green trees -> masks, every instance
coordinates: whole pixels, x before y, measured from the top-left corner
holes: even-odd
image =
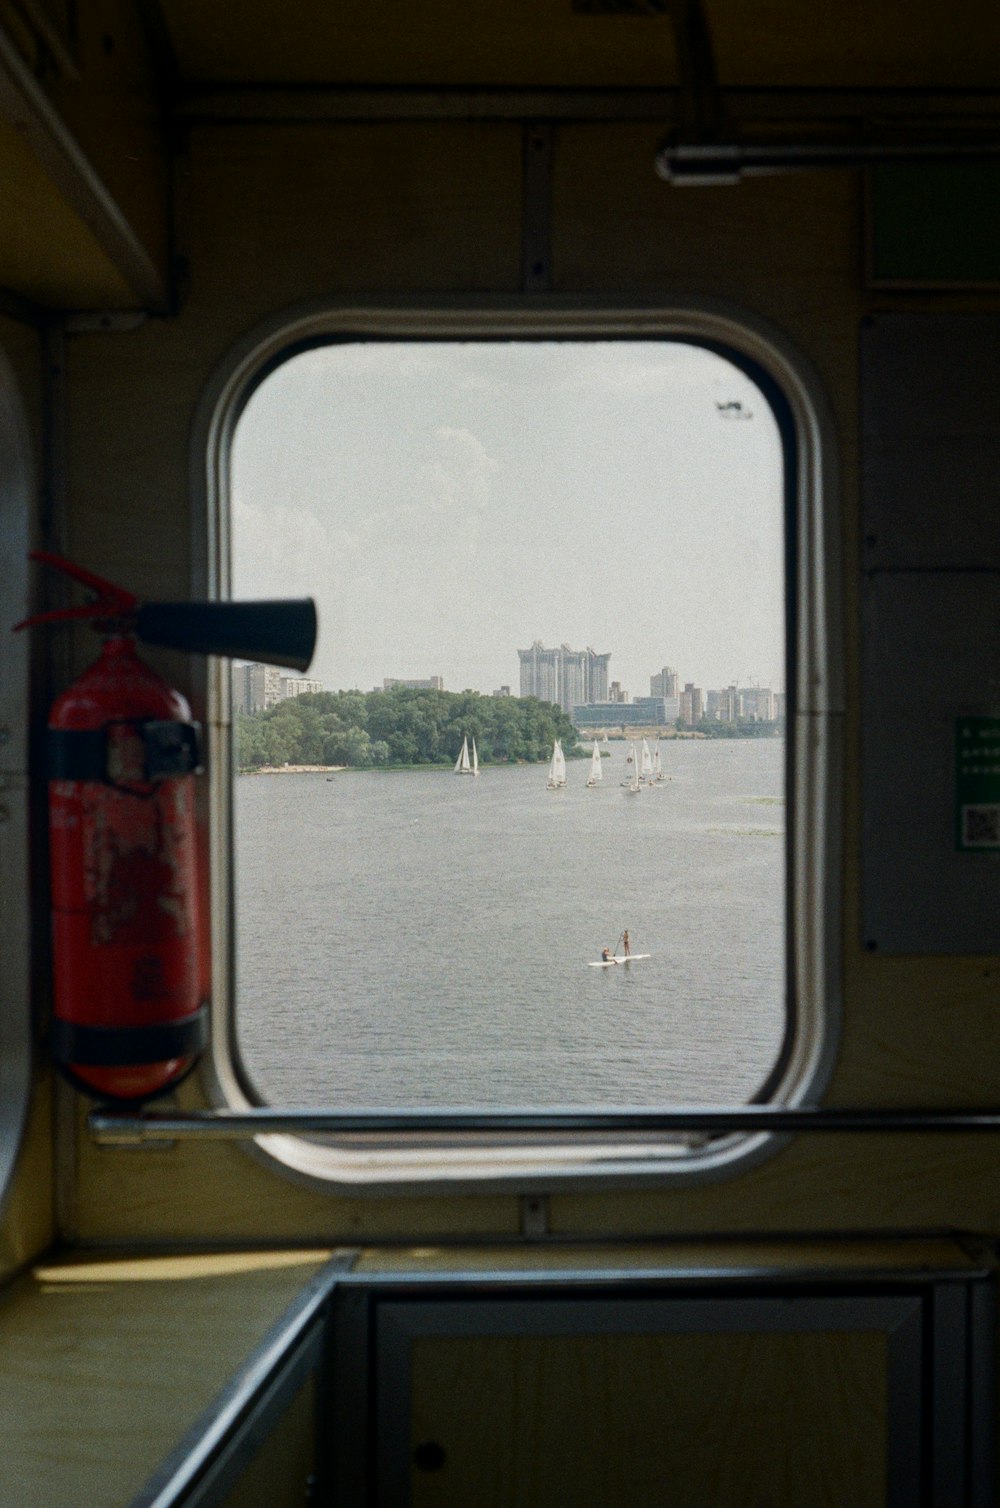
[[[464,737],[475,738],[481,763],[516,761],[534,762],[549,759],[554,738],[560,738],[570,758],[576,750],[577,734],[566,714],[556,705],[531,698],[490,698],[475,692],[450,693],[397,687],[365,694],[357,691],[311,693],[289,699],[261,712],[237,717],[235,732],[236,760],[242,770],[282,764],[335,764],[361,768],[390,764],[446,764],[456,760]]]
[[[721,722],[703,718],[698,725],[698,732],[713,738],[770,738],[783,735],[785,726],[781,723],[768,721],[741,722]]]

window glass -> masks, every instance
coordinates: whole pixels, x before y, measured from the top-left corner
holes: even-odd
[[[778,1060],[787,1026],[784,492],[780,433],[765,398],[746,373],[716,353],[677,341],[338,342],[293,355],[257,387],[235,429],[232,474],[233,596],[315,595],[321,616],[317,656],[306,675],[234,665],[237,1038],[246,1072],[263,1100],[341,1106],[615,1107],[744,1100],[758,1090]]]

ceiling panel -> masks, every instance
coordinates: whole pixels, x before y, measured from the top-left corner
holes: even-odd
[[[664,15],[587,15],[574,11],[571,0],[443,0],[381,0],[377,6],[337,0],[159,0],[183,78],[190,82],[425,85],[646,86],[677,82],[670,22]],[[1000,9],[995,0],[960,0],[944,9],[919,0],[846,0],[825,8],[809,0],[705,0],[722,82],[730,85],[990,88],[1000,75]]]
[[[995,0],[960,0],[944,7],[921,0],[840,0],[833,6],[801,0],[707,0],[706,9],[713,35],[720,82],[735,86],[902,87],[991,88],[1000,80],[1000,9]]]
[[[675,80],[671,27],[665,17],[583,16],[572,13],[570,0],[436,0],[417,6],[410,0],[383,0],[375,7],[335,0],[211,0],[161,0],[182,76],[190,82],[251,82],[379,84],[589,85],[658,84]]]

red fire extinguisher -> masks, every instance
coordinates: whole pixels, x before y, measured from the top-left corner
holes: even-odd
[[[54,981],[53,1053],[62,1070],[78,1087],[104,1098],[139,1102],[173,1086],[192,1068],[207,1039],[205,927],[200,914],[193,781],[202,770],[201,731],[183,697],[138,657],[133,640],[308,669],[318,629],[313,601],[140,603],[131,593],[54,554],[34,551],[30,557],[67,574],[97,594],[88,605],[35,615],[18,625],[87,620],[105,637],[101,655],[52,705],[47,730]]]
[[[174,1085],[193,1065],[206,1040],[206,1006],[199,987],[199,932],[193,778],[201,770],[200,731],[184,698],[138,657],[131,633],[139,603],[131,594],[55,556],[35,555],[98,592],[97,600],[86,607],[39,615],[26,623],[89,618],[105,636],[101,656],[52,704],[47,737],[54,986],[53,1051],[57,1061],[78,1086],[102,1097],[139,1101]]]

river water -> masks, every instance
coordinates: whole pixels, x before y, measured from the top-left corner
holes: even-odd
[[[339,1107],[596,1107],[738,1102],[754,1092],[778,1056],[784,1027],[785,945],[784,744],[779,740],[677,740],[662,744],[665,782],[634,797],[621,790],[626,746],[612,742],[601,785],[587,790],[588,761],[571,762],[567,789],[550,793],[545,766],[488,767],[475,779],[440,770],[241,776],[235,780],[238,1032],[245,1063],[262,1097],[274,1103]],[[588,968],[627,926],[633,949],[652,957],[616,968]]]

